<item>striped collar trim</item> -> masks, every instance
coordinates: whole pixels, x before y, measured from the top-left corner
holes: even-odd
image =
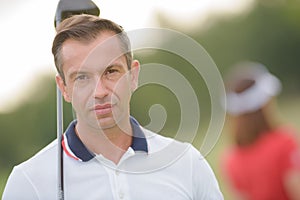
[[[89,151],[77,135],[75,131],[75,126],[78,122],[75,120],[71,122],[62,138],[62,145],[63,149],[66,154],[67,155],[72,158],[79,161],[86,162],[90,160],[95,157],[95,154]],[[132,142],[131,147],[134,151],[144,151],[144,152],[148,153],[148,146],[147,141],[145,137],[145,135],[136,119],[132,117],[130,117],[130,122],[132,127],[133,133],[133,138]]]

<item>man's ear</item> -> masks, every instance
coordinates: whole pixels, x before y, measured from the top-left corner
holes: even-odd
[[[138,80],[140,68],[140,64],[138,60],[133,60],[131,67],[131,88],[132,92],[136,90],[138,86]]]
[[[71,101],[71,99],[69,95],[64,81],[60,75],[56,75],[56,83],[60,90],[65,100],[65,101],[70,103]]]

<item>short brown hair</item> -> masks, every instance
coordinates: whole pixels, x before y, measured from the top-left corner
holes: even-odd
[[[126,61],[129,69],[130,69],[132,61],[132,57],[131,46],[130,41],[126,33],[123,28],[119,25],[107,19],[103,19],[96,16],[83,14],[81,15],[75,15],[69,18],[64,20],[57,28],[57,33],[54,39],[52,47],[52,55],[53,53],[56,68],[59,74],[65,82],[65,78],[64,76],[62,67],[63,63],[61,52],[62,46],[65,41],[69,39],[73,39],[79,41],[83,41],[88,42],[93,40],[97,38],[101,32],[106,31],[111,31],[117,34],[117,37],[120,39],[122,51],[125,52]]]

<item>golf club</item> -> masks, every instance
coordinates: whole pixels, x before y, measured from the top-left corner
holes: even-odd
[[[60,0],[57,6],[55,17],[54,24],[55,27],[59,25],[59,23],[63,21],[65,19],[72,16],[72,15],[85,14],[89,14],[99,16],[100,12],[100,11],[96,4],[90,0]],[[58,199],[60,200],[64,200],[64,177],[63,156],[63,151],[61,143],[62,142],[63,128],[63,104],[62,95],[58,87],[57,87],[56,91],[57,111],[57,124],[58,158]]]

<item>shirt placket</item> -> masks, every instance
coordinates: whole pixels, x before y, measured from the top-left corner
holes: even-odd
[[[115,164],[101,155],[97,155],[96,158],[104,167],[109,176],[110,183],[111,189],[112,192],[115,200],[131,200],[128,185],[128,173],[119,169],[119,166],[125,162],[129,157],[134,156],[134,152],[130,147],[127,152],[123,155],[118,165]]]

